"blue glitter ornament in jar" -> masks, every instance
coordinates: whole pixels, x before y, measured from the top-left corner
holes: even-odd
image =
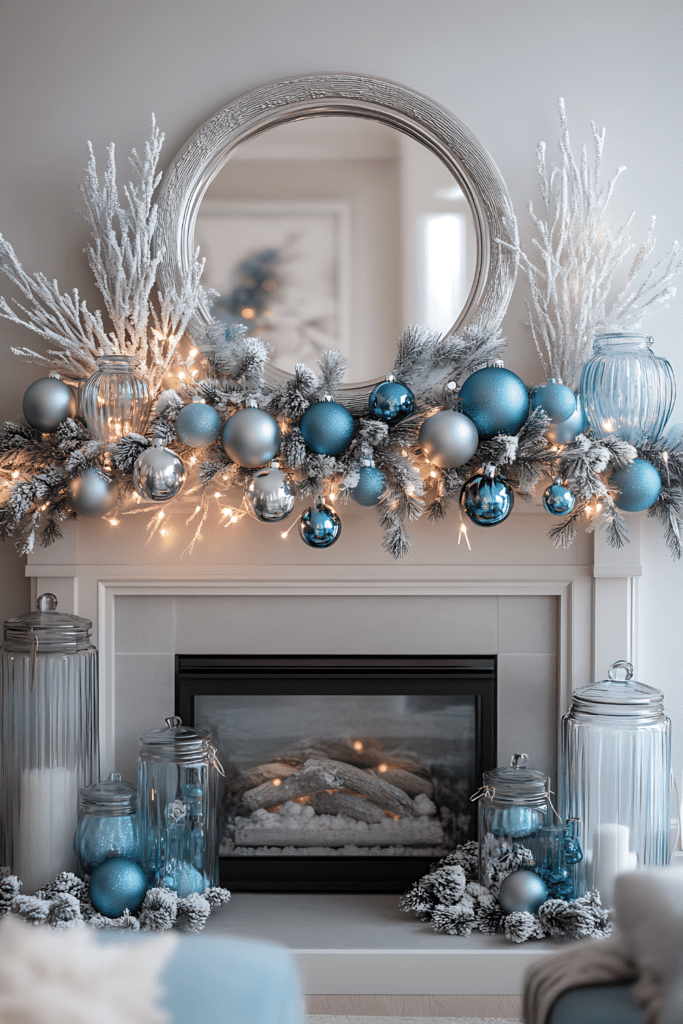
[[[527,754],[514,754],[510,767],[500,767],[484,773],[482,789],[474,796],[478,799],[479,875],[481,884],[491,887],[502,871],[529,868],[533,863],[533,855],[529,847],[530,841],[544,825],[551,823],[551,809],[549,797],[549,777],[526,766],[528,759]]]
[[[109,857],[118,856],[138,861],[140,856],[138,837],[136,809],[137,792],[133,786],[121,780],[121,775],[113,771],[108,779],[80,789],[79,794],[79,817],[74,840],[75,851],[81,876],[89,876],[97,866]]]

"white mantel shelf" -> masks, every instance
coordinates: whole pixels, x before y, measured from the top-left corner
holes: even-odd
[[[204,933],[273,941],[292,951],[301,969],[304,991],[308,994],[418,994],[521,995],[524,975],[529,966],[550,953],[566,948],[566,944],[547,940],[513,944],[502,935],[487,936],[475,931],[467,938],[434,933],[430,925],[399,909],[399,895],[261,894],[235,892],[230,903],[211,914]]]

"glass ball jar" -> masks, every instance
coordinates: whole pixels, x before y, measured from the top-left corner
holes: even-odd
[[[144,434],[151,406],[151,400],[147,382],[138,370],[139,360],[131,356],[115,354],[102,356],[98,360],[98,369],[79,389],[79,403],[80,411],[93,438],[106,443],[116,443],[124,436],[131,433]]]
[[[119,856],[140,861],[136,809],[137,793],[135,787],[121,780],[121,775],[113,771],[108,779],[79,790],[79,818],[74,840],[74,846],[81,876],[89,876],[98,865],[111,856]]]

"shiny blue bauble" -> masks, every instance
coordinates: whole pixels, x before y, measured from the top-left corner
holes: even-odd
[[[534,808],[518,806],[495,810],[491,818],[490,829],[493,835],[497,837],[508,837],[519,838],[535,834],[543,823],[543,813]]]
[[[646,510],[654,504],[660,495],[661,487],[661,479],[657,470],[652,464],[641,458],[636,458],[632,463],[613,472],[609,478],[608,487],[616,492],[614,502],[617,508],[624,511],[635,512]]]
[[[544,410],[553,424],[558,424],[566,420],[576,412],[576,399],[572,391],[564,385],[551,378],[548,383],[539,387],[534,394],[532,400],[532,410],[539,408]]]
[[[107,917],[114,918],[121,917],[126,909],[131,913],[135,913],[141,905],[148,887],[147,877],[140,865],[131,859],[123,857],[110,857],[95,868],[90,879],[90,897],[96,910]]]
[[[194,448],[199,448],[211,444],[217,437],[221,428],[221,421],[218,412],[211,406],[200,402],[187,405],[179,412],[176,421],[176,429],[178,436],[182,443]]]
[[[190,864],[184,862],[174,862],[173,868],[164,875],[163,885],[177,892],[179,898],[182,899],[194,892],[203,893],[207,887],[206,878]]]
[[[502,478],[481,473],[470,478],[463,486],[460,497],[460,504],[470,520],[477,525],[487,527],[498,525],[508,518],[512,510],[514,502],[513,491]]]
[[[576,407],[573,413],[566,419],[558,423],[551,423],[546,432],[546,436],[550,445],[556,446],[569,444],[581,433],[585,432],[588,428],[588,423],[580,396],[575,396]]]
[[[347,448],[354,436],[355,426],[352,415],[339,403],[328,401],[321,401],[313,404],[305,411],[299,423],[299,427],[304,440],[309,449],[318,454],[336,456]]]
[[[573,510],[575,503],[575,498],[572,492],[558,479],[545,490],[543,496],[543,504],[546,511],[556,516],[564,516],[569,514]]]
[[[299,522],[299,532],[301,537],[308,546],[318,549],[327,548],[336,542],[341,532],[341,520],[333,507],[320,502],[305,511],[302,515]]]
[[[350,497],[361,506],[375,506],[386,489],[386,479],[383,473],[373,465],[365,465],[360,467],[359,480],[355,487],[349,490]]]
[[[393,379],[384,381],[375,386],[369,397],[369,409],[370,415],[391,424],[398,422],[412,413],[414,409],[414,396],[411,390],[404,384]]]
[[[511,435],[517,434],[525,422],[529,414],[530,402],[526,386],[519,377],[504,367],[492,366],[478,369],[466,379],[462,386],[460,394],[462,405],[462,412],[473,421],[482,440],[489,439],[500,433]]]
[[[505,878],[501,884],[498,898],[501,906],[506,913],[525,912],[536,914],[539,908],[549,897],[548,889],[542,878],[532,870],[519,870],[513,872]]]

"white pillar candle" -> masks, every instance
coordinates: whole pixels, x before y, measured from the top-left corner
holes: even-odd
[[[22,772],[18,836],[14,842],[13,870],[22,883],[22,894],[33,894],[62,871],[75,871],[74,835],[77,822],[78,800],[77,770],[57,767],[28,769]]]
[[[614,882],[618,874],[637,868],[637,854],[629,850],[630,835],[628,827],[614,823],[607,823],[600,826],[594,833],[592,854],[593,874],[593,885],[600,892],[604,906],[609,907],[613,905],[614,895]]]

